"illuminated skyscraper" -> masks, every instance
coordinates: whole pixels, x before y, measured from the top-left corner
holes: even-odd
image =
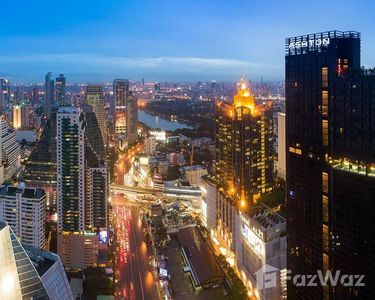
[[[233,103],[217,102],[216,108],[217,114],[216,120],[217,124],[217,131],[216,135],[217,147],[217,174],[218,182],[224,193],[230,196],[236,206],[244,208],[256,202],[262,194],[272,191],[273,183],[273,162],[272,149],[273,145],[272,120],[272,102],[257,104],[253,95],[244,82],[241,82]]]
[[[13,105],[12,109],[13,113],[13,128],[17,130],[17,129],[21,128],[22,124],[22,113],[21,111],[22,109],[20,105]]]
[[[364,274],[365,287],[353,286],[344,286],[340,280],[335,287],[318,285],[314,287],[296,286],[292,281],[288,281],[288,299],[375,299],[375,289],[373,288],[375,264],[373,251],[375,244],[374,240],[375,210],[374,204],[375,186],[375,131],[374,127],[375,113],[375,72],[371,70],[362,70],[360,62],[360,33],[354,32],[329,31],[320,33],[294,37],[286,39],[286,125],[287,209],[288,223],[287,227],[288,267],[293,274],[317,274],[317,270],[322,270],[324,277],[327,270],[339,271],[343,274]]]

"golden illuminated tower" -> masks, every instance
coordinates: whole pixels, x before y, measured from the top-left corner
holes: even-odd
[[[13,127],[14,129],[18,129],[21,128],[22,124],[21,111],[21,106],[19,105],[14,105],[12,109],[13,111]]]
[[[230,198],[232,203],[237,207],[241,209],[246,209],[258,200],[261,195],[272,190],[273,184],[273,139],[272,106],[271,102],[257,104],[251,91],[243,80],[238,85],[238,91],[232,104],[221,102],[216,103],[216,144],[217,180],[219,189],[226,197]]]

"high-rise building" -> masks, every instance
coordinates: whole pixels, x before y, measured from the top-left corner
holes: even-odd
[[[51,113],[51,109],[54,103],[54,82],[55,81],[51,80],[52,73],[50,72],[48,72],[45,77],[44,93],[45,107],[45,114],[49,117]]]
[[[85,96],[85,104],[93,106],[93,110],[95,114],[100,127],[100,129],[104,143],[106,143],[107,137],[107,130],[105,114],[104,101],[104,97],[102,89],[103,88],[99,85],[89,85],[86,87]]]
[[[59,77],[56,78],[55,83],[55,99],[54,99],[58,106],[63,105],[68,105],[71,103],[67,103],[66,90],[66,79],[64,76],[64,74],[60,74]]]
[[[57,242],[58,252],[65,266],[79,268],[96,264],[97,254],[98,240],[95,232],[90,232],[86,230],[85,193],[86,180],[85,175],[85,115],[78,109],[67,106],[63,106],[59,108],[57,115],[57,212],[58,210]]]
[[[277,137],[278,141],[277,146],[277,161],[276,168],[278,176],[278,177],[283,178],[285,179],[286,173],[286,130],[285,117],[285,113],[280,113],[280,111],[277,115]]]
[[[28,186],[31,186],[41,188],[45,191],[46,197],[46,204],[48,208],[52,207],[56,207],[56,196],[57,174],[57,167],[56,160],[57,162],[56,145],[56,110],[53,109],[49,118],[37,143],[37,144],[26,163],[23,175],[23,179]]]
[[[138,137],[138,109],[137,98],[131,94],[127,97],[126,116],[126,132],[127,140],[128,144],[132,144],[135,143]]]
[[[23,244],[33,246],[42,249],[45,247],[45,221],[46,217],[45,210],[45,194],[42,189],[30,188],[26,188],[22,182],[19,186],[7,186],[7,185],[0,187],[0,221],[7,223],[12,229]]]
[[[13,105],[12,109],[13,113],[13,128],[17,130],[17,129],[21,128],[22,124],[22,122],[21,109],[22,109],[20,105]]]
[[[4,180],[11,178],[14,173],[20,168],[20,156],[21,152],[19,143],[16,140],[16,136],[14,131],[10,129],[6,121],[2,118],[0,118],[0,150],[1,154],[0,156],[2,160],[2,165],[4,168]]]
[[[86,178],[85,199],[85,221],[86,229],[92,231],[96,232],[100,229],[107,230],[108,209],[107,204],[109,193],[108,184],[109,184],[105,153],[105,149],[102,136],[97,134],[100,129],[99,123],[91,105],[85,105],[83,109],[86,124],[85,139],[85,174]]]
[[[148,155],[154,155],[156,151],[156,138],[154,137],[149,137],[145,138],[145,153]]]
[[[317,270],[321,270],[324,276],[327,270],[338,271],[342,274],[365,275],[363,287],[355,286],[344,286],[339,280],[336,286],[299,287],[288,281],[288,299],[375,299],[375,291],[373,287],[375,263],[373,258],[374,238],[373,232],[375,216],[374,200],[375,188],[375,147],[374,138],[375,72],[371,70],[362,70],[360,62],[360,33],[354,32],[329,31],[320,33],[294,37],[286,39],[286,132],[287,166],[288,268],[295,274],[317,274]]]
[[[117,136],[121,147],[131,144],[135,142],[137,138],[138,112],[137,99],[130,90],[129,85],[129,80],[115,79],[113,85],[114,92],[115,114],[114,121],[115,133]]]
[[[31,246],[23,246],[17,238],[11,227],[0,221],[0,285],[1,283],[0,295],[0,299],[65,299],[69,300],[74,299],[65,272],[58,256],[52,253],[35,248]]]
[[[0,108],[4,108],[9,104],[10,96],[10,84],[9,80],[4,78],[0,78]]]
[[[272,191],[273,185],[273,138],[272,103],[270,102],[257,104],[252,93],[247,87],[245,82],[241,82],[233,103],[217,102],[216,109],[216,122],[217,126],[216,135],[216,142],[217,148],[216,152],[218,184],[230,197],[233,201],[236,207],[247,207],[256,201],[261,195]]]
[[[32,91],[31,101],[32,105],[36,105],[39,104],[39,91],[37,86],[35,86]]]
[[[272,102],[257,103],[246,83],[242,81],[239,85],[233,103],[228,103],[221,101],[216,103],[216,180],[205,178],[203,184],[206,190],[203,211],[207,216],[207,226],[215,226],[211,230],[226,255],[227,260],[241,271],[241,278],[249,290],[254,293],[257,279],[253,273],[265,264],[269,264],[274,268],[285,270],[285,235],[282,231],[285,226],[285,219],[266,207],[258,203],[263,195],[273,191],[273,129]],[[257,293],[263,299],[280,299],[283,294],[283,283],[285,286],[285,278],[275,281],[276,286],[271,297],[267,291]],[[216,209],[216,219],[214,222],[209,216]],[[278,231],[271,239],[265,237]],[[215,197],[216,201],[212,201],[213,193],[216,193]],[[279,250],[272,250],[273,245]]]

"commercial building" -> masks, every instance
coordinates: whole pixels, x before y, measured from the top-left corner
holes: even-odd
[[[99,85],[89,85],[86,87],[85,96],[85,100],[84,100],[86,105],[91,105],[98,121],[103,140],[106,144],[107,136],[107,130],[105,114],[104,101],[104,97],[102,87]]]
[[[9,103],[10,97],[10,84],[9,80],[4,78],[0,78],[0,108],[6,108]]]
[[[239,212],[236,216],[236,227],[238,227],[236,231],[236,265],[241,276],[250,291],[253,291],[254,295],[259,299],[275,300],[286,299],[287,294],[286,279],[287,274],[286,269],[286,220],[281,216],[263,204],[252,208],[246,212]],[[273,270],[276,277],[276,283],[274,287],[263,289],[262,283],[264,274]]]
[[[286,133],[287,165],[288,267],[293,274],[316,274],[319,269],[325,274],[328,270],[335,271],[340,270],[341,274],[358,274],[365,275],[363,287],[353,286],[344,286],[341,281],[335,286],[298,287],[288,280],[288,299],[375,299],[375,291],[373,287],[375,263],[373,257],[374,240],[373,233],[375,214],[374,204],[375,184],[375,146],[374,139],[375,71],[361,69],[360,56],[360,33],[352,32],[330,31],[288,38],[285,45],[286,81]]]
[[[57,169],[56,138],[56,110],[53,109],[41,135],[35,147],[26,163],[22,177],[27,186],[31,186],[41,188],[45,191],[47,208],[56,207],[56,197],[57,175]]]
[[[12,113],[13,117],[12,120],[13,128],[17,130],[21,128],[26,128],[30,127],[31,123],[31,113],[32,111],[30,106],[25,104],[21,104],[23,105],[13,105],[12,109]]]
[[[21,128],[22,124],[21,106],[19,105],[15,105],[12,107],[13,117],[13,128],[17,130],[17,129]]]
[[[19,186],[9,186],[7,185],[0,187],[0,221],[7,223],[12,229],[23,244],[33,246],[42,249],[45,247],[45,227],[46,213],[45,194],[42,189],[32,188],[26,188],[22,182]]]
[[[64,74],[60,74],[59,77],[56,78],[55,83],[55,99],[54,99],[57,105],[58,106],[63,105],[67,105],[71,104],[67,102],[66,91],[66,79],[64,76]]]
[[[115,79],[113,84],[113,88],[115,108],[114,123],[115,133],[117,136],[120,146],[120,147],[124,147],[135,142],[138,136],[137,130],[138,120],[138,112],[137,99],[130,90],[129,84],[129,80],[119,79]]]
[[[216,182],[215,178],[207,175],[202,178],[200,188],[201,186],[202,194],[201,208],[202,214],[201,212],[202,218],[202,224],[211,232],[215,231],[217,224],[217,208],[216,204],[217,204],[216,198],[217,192]]]
[[[44,93],[45,107],[45,114],[49,117],[51,113],[51,109],[54,103],[54,82],[55,81],[51,80],[52,73],[50,72],[48,72],[45,77]]]
[[[63,268],[58,256],[46,251],[41,251],[30,246],[22,246],[10,226],[0,221],[0,282],[1,286],[0,293],[0,299],[73,299],[72,293],[66,276]]]

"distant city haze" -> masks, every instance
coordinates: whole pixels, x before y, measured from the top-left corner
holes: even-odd
[[[375,66],[375,37],[373,30],[375,23],[373,16],[375,5],[373,1],[299,1],[255,1],[241,0],[235,1],[213,0],[200,1],[146,0],[133,1],[119,0],[84,0],[78,1],[68,0],[63,2],[15,0],[2,2],[0,24],[2,31],[0,38],[0,77],[7,77],[14,83],[42,82],[46,72],[65,73],[70,82],[110,82],[116,77],[138,80],[144,78],[148,81],[191,81],[202,80],[235,81],[242,76],[255,80],[277,81],[284,79],[284,41],[286,37],[335,29],[342,30],[356,30],[362,33],[363,41],[362,49],[366,56],[362,58],[362,64],[369,68]]]

